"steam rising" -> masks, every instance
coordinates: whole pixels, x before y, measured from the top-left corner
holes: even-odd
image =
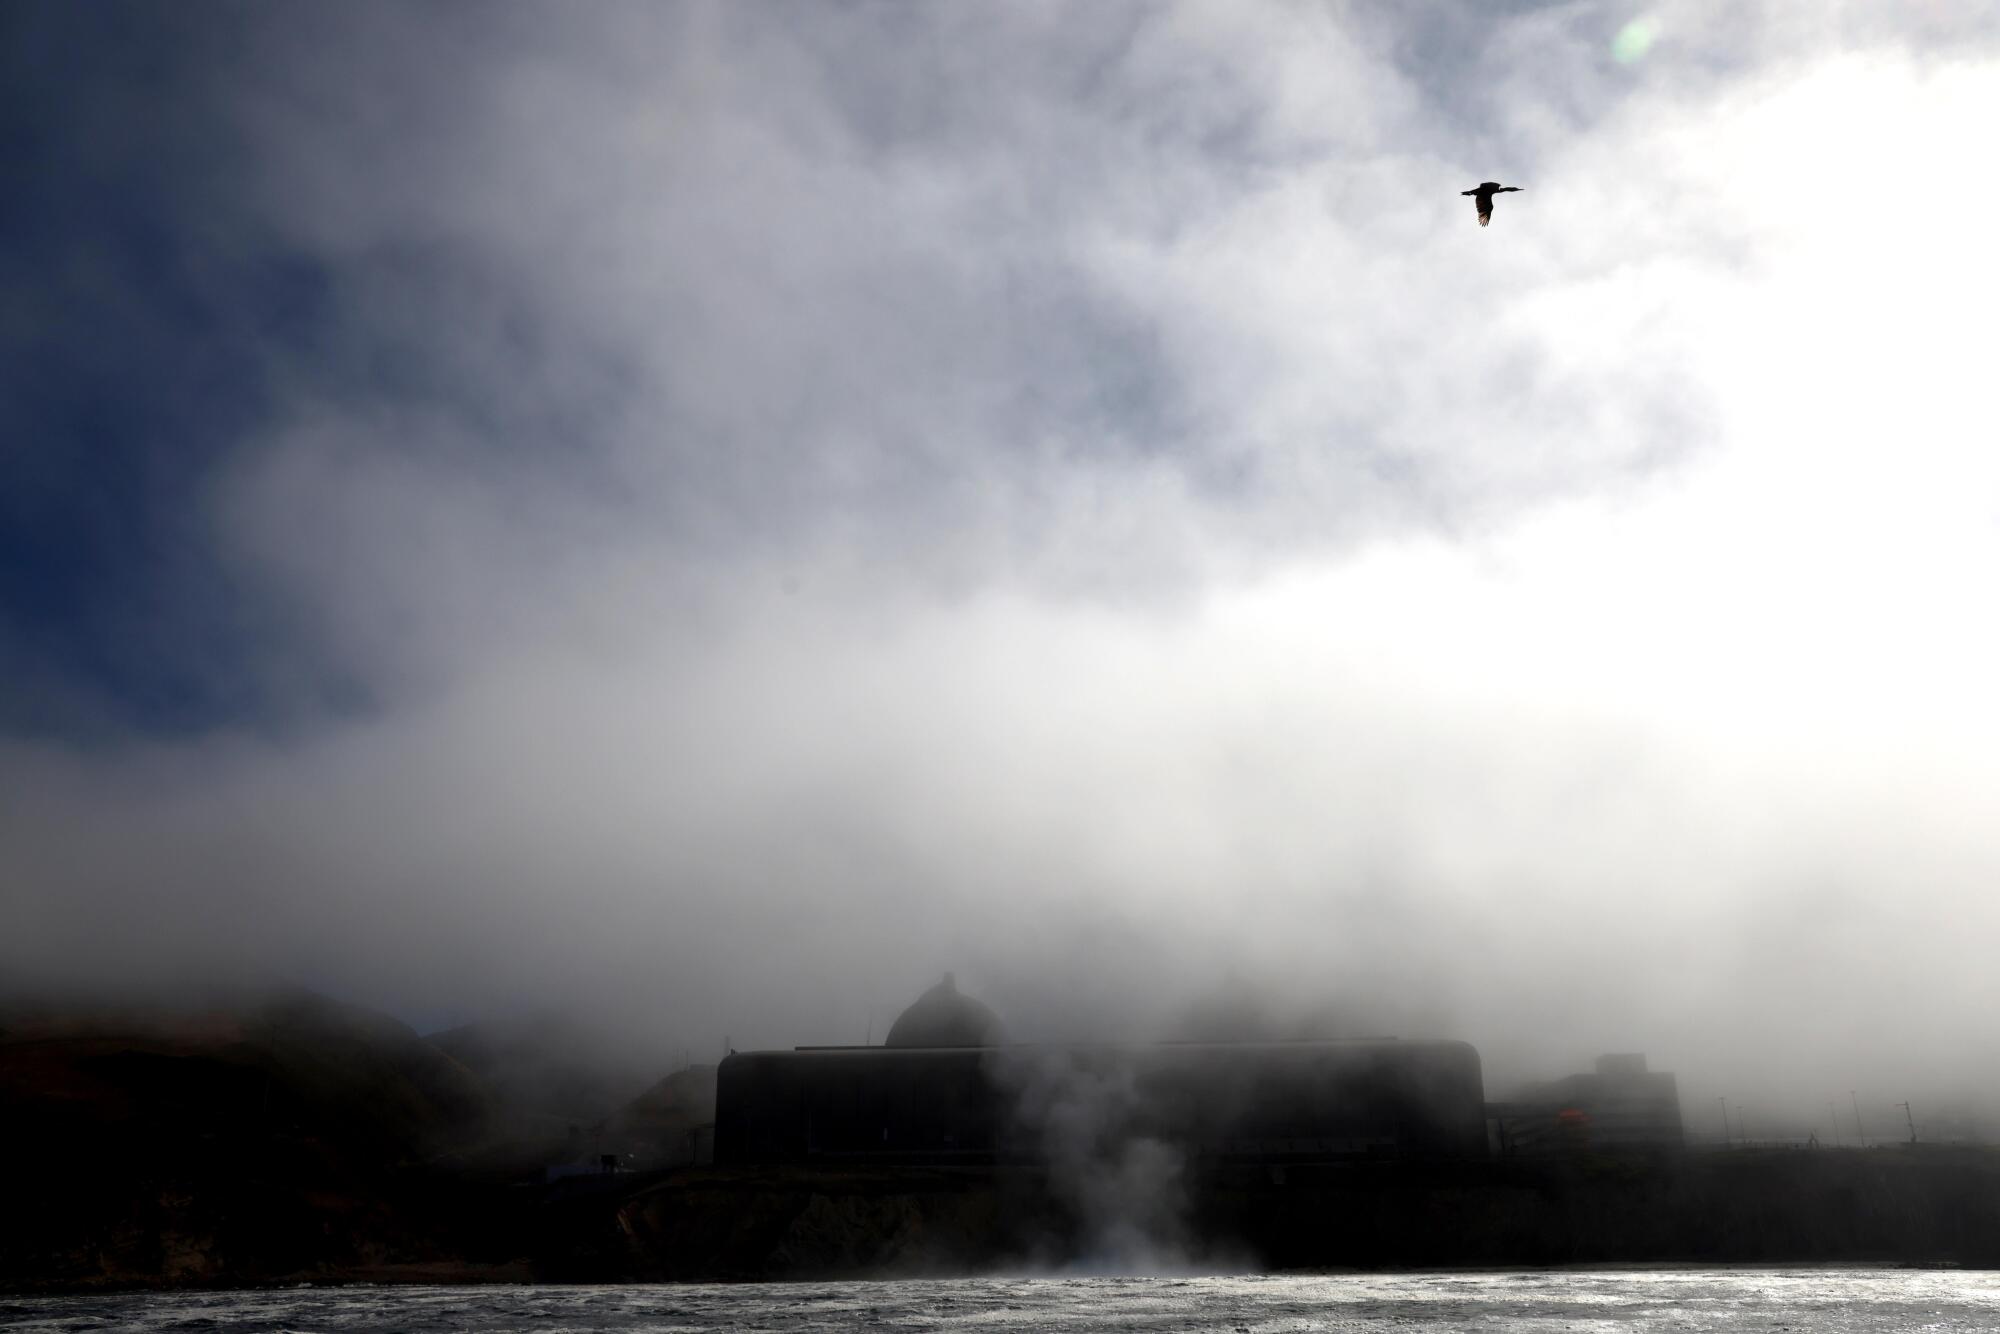
[[[1090,1062],[1063,1048],[1003,1048],[995,1050],[989,1068],[997,1083],[1014,1091],[1014,1123],[1030,1156],[1045,1167],[1050,1194],[1077,1219],[1078,1235],[1055,1250],[1069,1269],[1112,1274],[1156,1274],[1183,1271],[1191,1261],[1190,1207],[1182,1149],[1146,1132],[1147,1110],[1129,1062]]]

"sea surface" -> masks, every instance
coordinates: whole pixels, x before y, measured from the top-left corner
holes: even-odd
[[[0,1297],[0,1329],[68,1332],[323,1331],[533,1331],[537,1334],[608,1331],[1043,1331],[1406,1331],[1416,1329],[1503,1331],[1799,1330],[1804,1331],[2000,1330],[2000,1272],[1839,1269],[1558,1271],[1230,1277],[1054,1277],[697,1286],[337,1287],[207,1293],[162,1293],[38,1299]]]

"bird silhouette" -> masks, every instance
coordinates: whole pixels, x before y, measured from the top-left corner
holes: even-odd
[[[1495,182],[1484,182],[1475,189],[1465,191],[1460,193],[1475,198],[1479,225],[1483,227],[1489,225],[1492,216],[1493,196],[1497,193],[1521,191],[1521,187],[1503,186]]]

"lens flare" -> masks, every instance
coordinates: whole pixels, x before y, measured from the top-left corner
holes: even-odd
[[[1617,62],[1624,64],[1634,63],[1644,57],[1660,35],[1660,26],[1657,20],[1648,14],[1631,20],[1622,27],[1612,40],[1611,49],[1613,57]]]

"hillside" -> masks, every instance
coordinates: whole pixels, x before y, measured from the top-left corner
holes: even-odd
[[[194,1007],[10,1008],[0,1015],[0,1101],[17,1151],[12,1206],[0,1219],[0,1283],[82,1285],[110,1282],[247,1280],[462,1255],[480,1250],[476,1182],[438,1168],[439,1160],[485,1143],[493,1122],[494,1098],[475,1076],[392,1019],[301,991]]]

